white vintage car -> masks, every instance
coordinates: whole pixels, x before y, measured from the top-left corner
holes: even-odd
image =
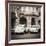
[[[40,28],[40,25],[31,25],[28,27],[26,27],[26,31],[30,30],[28,31],[32,32],[38,32]]]
[[[28,28],[27,26],[26,31],[27,32],[28,31],[33,32],[37,32],[39,31],[35,28]]]
[[[18,24],[20,25],[17,25],[14,29],[16,33],[24,33],[25,28],[25,24],[21,25],[23,24]]]

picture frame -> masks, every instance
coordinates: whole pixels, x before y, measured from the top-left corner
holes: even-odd
[[[11,45],[23,45],[23,44],[40,44],[40,43],[45,43],[45,3],[42,2],[27,2],[27,1],[6,1],[6,3],[5,3],[6,5],[5,6],[6,6],[6,39],[5,39],[5,46],[8,46],[8,45],[11,46]],[[19,19],[18,19],[15,16],[17,16],[18,17],[17,15],[19,15]],[[20,24],[16,26],[16,24],[15,23]],[[26,17],[22,19],[21,17]],[[13,18],[15,18],[15,22]],[[14,37],[12,37],[13,35]],[[13,24],[14,21],[14,24]],[[36,12],[38,12],[36,13]],[[14,15],[16,15],[14,16]],[[18,22],[20,22],[18,23]],[[30,26],[30,25],[32,25]],[[35,27],[35,26],[37,26]],[[33,30],[33,29],[35,29]],[[9,33],[9,32],[11,32]],[[37,9],[37,10],[36,10]],[[36,10],[36,11],[35,10]],[[25,15],[25,16],[24,15]],[[28,17],[27,17],[28,16]],[[26,18],[26,19],[25,18]],[[26,19],[27,19],[27,20]],[[37,20],[38,19],[38,20]],[[17,21],[16,20],[17,20]],[[19,21],[18,21],[19,20]],[[36,21],[37,21],[37,22]],[[26,26],[25,26],[26,25]],[[37,28],[38,27],[38,28]],[[21,28],[22,28],[22,29]],[[37,28],[37,29],[36,28]],[[12,32],[12,33],[11,33]]]

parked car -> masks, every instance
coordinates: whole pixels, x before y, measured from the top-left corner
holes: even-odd
[[[34,32],[39,32],[40,26],[41,25],[32,25],[30,29],[29,27],[29,31]]]
[[[25,24],[20,24],[15,27],[17,28],[14,28],[15,32],[18,33],[24,33],[25,28]]]

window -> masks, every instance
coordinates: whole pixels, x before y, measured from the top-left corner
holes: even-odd
[[[27,22],[26,18],[25,17],[21,17],[20,20],[20,24],[26,24]]]
[[[32,18],[31,21],[31,25],[35,25],[35,18]]]

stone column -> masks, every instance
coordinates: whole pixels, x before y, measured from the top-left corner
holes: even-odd
[[[35,22],[36,20],[36,25],[38,25],[38,20],[36,18]]]
[[[20,18],[16,19],[16,25],[20,24],[19,23],[19,19]]]
[[[15,26],[19,24],[19,17],[17,12],[15,10],[16,15],[15,16],[17,17],[16,21]]]
[[[27,16],[27,26],[28,28],[31,24],[31,16]]]

